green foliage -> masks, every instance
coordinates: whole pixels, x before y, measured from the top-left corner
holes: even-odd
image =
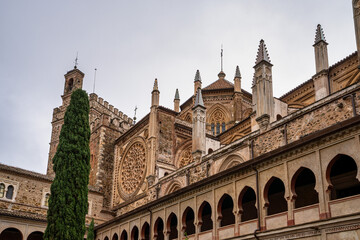
[[[89,103],[87,93],[79,88],[72,93],[71,100],[64,117],[64,123],[61,130],[57,151],[53,159],[53,168],[56,175],[51,187],[51,193],[49,201],[49,207],[47,215],[47,227],[44,236],[44,240],[83,240],[85,232],[85,218],[88,208],[88,188],[90,165],[90,157],[89,140],[90,136],[89,119]]]
[[[88,229],[87,238],[87,240],[94,240],[94,220],[93,218]]]

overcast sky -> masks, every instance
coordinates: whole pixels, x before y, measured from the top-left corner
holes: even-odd
[[[260,38],[265,40],[273,66],[273,80],[274,96],[279,97],[301,83],[311,78],[315,72],[313,47],[316,25],[321,22],[328,42],[329,61],[331,65],[356,51],[351,0],[216,0],[191,0],[96,1],[92,0],[74,1],[24,1],[0,0],[0,7],[0,129],[0,162],[14,166],[45,173],[47,164],[51,129],[52,109],[61,105],[65,73],[73,68],[75,56],[79,53],[79,69],[85,73],[84,88],[88,93],[92,92],[94,68],[98,68],[95,92],[127,115],[133,117],[135,104],[138,108],[138,120],[149,111],[153,80],[158,77],[161,105],[172,108],[175,89],[179,88],[181,104],[193,93],[193,81],[196,69],[200,70],[204,87],[216,80],[220,67],[220,46],[224,45],[224,70],[228,80],[233,81],[236,65],[240,66],[243,88],[250,92],[255,59]]]

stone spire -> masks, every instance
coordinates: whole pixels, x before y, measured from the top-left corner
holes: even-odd
[[[240,71],[239,66],[236,66],[236,69],[234,79],[234,88],[233,101],[234,111],[233,118],[234,116],[234,121],[237,122],[241,121],[242,117],[242,102],[241,79],[241,75]]]
[[[174,100],[174,111],[179,112],[180,110],[180,98],[178,89],[176,89]]]
[[[238,65],[237,64],[235,74],[235,78],[241,78],[241,75],[240,70]]]
[[[315,59],[316,73],[313,77],[314,86],[315,92],[315,99],[316,101],[325,97],[329,95],[330,91],[329,83],[328,78],[328,70],[329,66],[328,61],[328,53],[327,46],[328,44],[325,39],[324,32],[320,24],[318,24],[316,29],[315,38],[315,42],[313,46],[314,47]]]
[[[193,124],[192,131],[192,149],[193,153],[192,153],[194,161],[198,163],[201,159],[202,155],[204,155],[206,150],[206,109],[204,105],[201,92],[201,88],[198,88],[197,91],[195,99],[195,104],[193,108],[192,107],[193,112],[192,117],[193,115],[193,119],[192,124]]]
[[[158,82],[156,77],[155,79],[153,89],[153,91],[158,90]]]
[[[274,103],[272,81],[272,65],[263,39],[260,43],[254,68],[255,70],[253,81],[252,92],[252,101],[253,109],[256,113],[256,121],[261,131],[266,130],[269,123],[274,117]]]
[[[152,93],[152,105],[150,106],[158,106],[159,104],[159,93],[160,93],[158,89],[158,83],[157,79],[155,79]]]
[[[236,66],[236,69],[234,79],[234,92],[241,92],[241,75],[240,71],[239,66]]]
[[[195,75],[194,82],[194,95],[196,95],[198,87],[199,88],[201,88],[202,83],[200,74],[199,70],[197,70]]]
[[[177,88],[176,90],[174,100],[180,100],[179,92]]]
[[[315,43],[313,44],[316,44],[321,41],[324,41],[326,44],[326,41],[324,33],[322,28],[320,24],[318,24],[317,27],[315,37]]]
[[[260,42],[257,55],[255,65],[259,64],[260,62],[265,61],[271,64],[270,57],[269,57],[265,42],[263,41],[265,40],[261,39]]]
[[[198,106],[204,107],[204,103],[203,101],[201,88],[198,88],[196,95],[195,100],[194,108]]]

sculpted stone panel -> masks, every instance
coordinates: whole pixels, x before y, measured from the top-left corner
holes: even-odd
[[[180,156],[179,167],[180,168],[189,164],[193,162],[194,160],[192,156],[191,148],[191,144],[190,146],[182,151]]]
[[[120,164],[119,180],[118,187],[119,194],[125,199],[127,199],[131,197],[137,193],[142,183],[143,183],[146,171],[146,151],[145,144],[139,141],[136,141],[130,145],[126,151]]]

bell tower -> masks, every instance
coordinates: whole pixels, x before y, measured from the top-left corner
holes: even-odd
[[[48,160],[47,175],[54,176],[55,174],[53,170],[53,165],[52,160],[56,152],[59,141],[59,137],[62,126],[64,122],[64,117],[67,107],[70,103],[71,95],[74,90],[78,89],[82,89],[84,76],[84,73],[77,69],[77,62],[73,69],[69,71],[64,75],[65,79],[64,89],[62,97],[62,106],[58,107],[53,110],[52,125],[52,130],[50,144],[49,155]]]
[[[64,105],[69,105],[70,101],[71,94],[74,90],[78,89],[82,89],[84,76],[84,73],[82,72],[75,66],[74,69],[69,71],[64,75],[65,79],[64,91],[62,96],[63,104]]]

